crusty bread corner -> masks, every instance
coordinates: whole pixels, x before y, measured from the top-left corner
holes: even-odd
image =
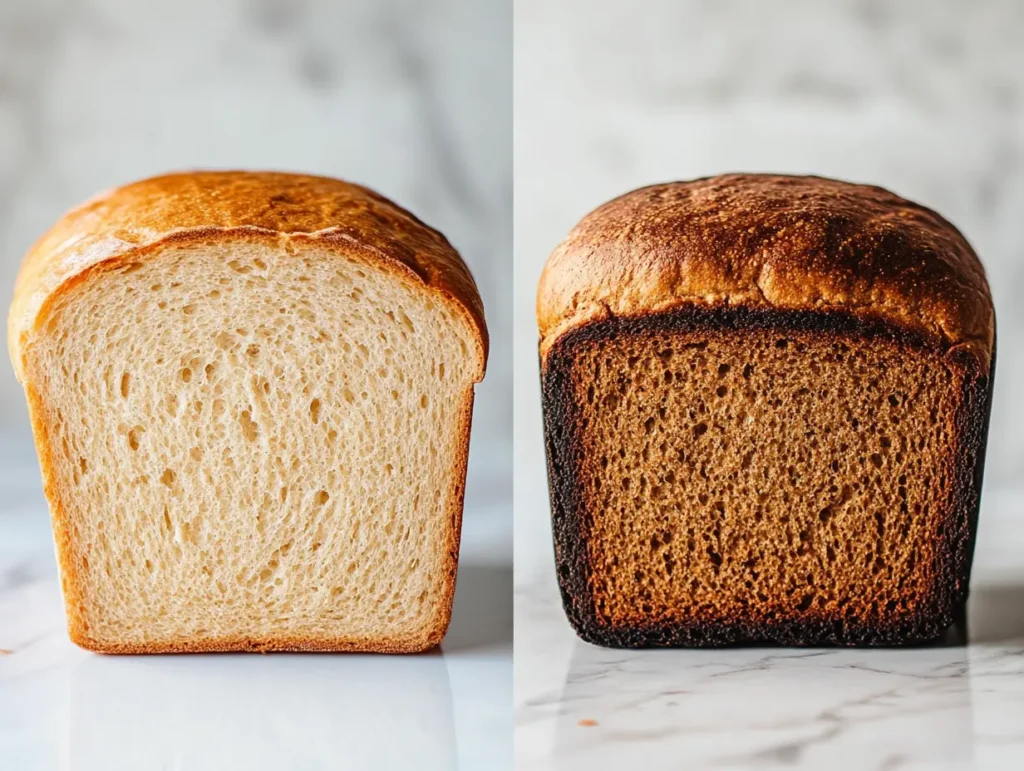
[[[18,275],[8,317],[8,349],[17,378],[24,383],[24,353],[45,304],[73,280],[96,270],[141,260],[161,246],[173,242],[206,241],[213,242],[242,237],[314,241],[325,246],[335,243],[347,253],[358,251],[376,264],[411,275],[447,301],[474,326],[479,344],[477,382],[483,378],[488,350],[488,339],[482,302],[471,274],[444,236],[392,202],[362,186],[326,177],[275,172],[193,171],[153,177],[104,192],[66,213],[26,254]]]
[[[582,219],[549,258],[538,287],[537,312],[542,358],[561,334],[589,322],[612,317],[635,317],[688,305],[835,311],[882,320],[976,355],[981,371],[988,371],[994,343],[994,309],[982,265],[963,235],[936,213],[879,188],[814,177],[732,174],[690,181],[655,185],[630,192],[597,208]]]

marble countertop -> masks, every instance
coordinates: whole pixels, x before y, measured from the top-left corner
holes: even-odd
[[[563,616],[544,533],[517,534],[515,605],[516,683],[515,687],[516,757],[520,768],[611,770],[790,768],[797,769],[1017,769],[1024,759],[1024,563],[1024,530],[1020,527],[1024,490],[986,491],[968,609],[968,643],[909,650],[740,649],[623,651],[600,648],[578,641]],[[532,553],[520,555],[520,544],[534,543]],[[517,495],[516,508],[529,505]]]
[[[0,769],[100,771],[263,769],[351,769],[498,770],[512,768],[511,536],[507,501],[467,505],[456,599],[449,634],[438,650],[418,656],[292,654],[117,657],[92,654],[73,646],[67,638],[47,515],[30,446],[0,443],[0,739]],[[486,511],[487,505],[504,507],[504,512]]]

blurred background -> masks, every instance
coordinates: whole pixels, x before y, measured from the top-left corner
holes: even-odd
[[[469,263],[483,296],[493,343],[487,378],[477,392],[467,509],[476,503],[496,514],[510,495],[511,281],[511,64],[510,3],[506,0],[255,0],[140,2],[133,0],[0,0],[0,294],[9,300],[21,255],[66,209],[101,190],[162,171],[200,167],[279,169],[342,177],[375,188],[444,233]],[[15,452],[31,452],[23,395],[8,365],[0,368],[0,433],[22,440]]]
[[[1024,402],[1015,397],[1024,383],[1024,225],[1024,4],[1016,0],[646,0],[628,3],[609,0],[515,0],[515,370],[516,584],[527,583],[540,573],[553,582],[539,397],[534,300],[537,280],[547,255],[580,217],[604,201],[641,185],[731,171],[811,173],[882,185],[939,211],[961,229],[986,265],[998,315],[999,353],[985,487],[1018,486],[1024,466]]]

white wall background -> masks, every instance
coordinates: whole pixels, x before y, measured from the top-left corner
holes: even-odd
[[[515,446],[517,583],[533,569],[551,571],[533,304],[536,282],[548,253],[580,216],[609,198],[648,183],[733,171],[813,173],[880,184],[941,211],[965,233],[986,264],[998,315],[999,355],[986,484],[1001,486],[1021,483],[1024,472],[1024,351],[1024,132],[1024,1],[1008,0],[643,0],[628,3],[606,0],[515,0]]]
[[[51,0],[0,0],[0,296],[9,298],[21,255],[66,209],[103,188],[171,169],[202,167],[264,168],[315,172],[361,182],[396,200],[445,233],[468,261],[484,298],[493,344],[488,376],[478,391],[471,460],[471,491],[508,496],[511,418],[511,296],[511,12],[509,0]],[[0,430],[27,435],[27,417],[20,388],[7,365],[0,367]]]

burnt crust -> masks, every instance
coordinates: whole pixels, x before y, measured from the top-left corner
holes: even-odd
[[[597,320],[574,328],[554,342],[542,361],[542,395],[554,543],[559,586],[565,611],[574,630],[586,642],[612,647],[710,647],[741,643],[770,643],[788,645],[888,646],[918,644],[937,640],[964,613],[977,528],[994,370],[994,353],[983,365],[971,351],[939,344],[921,330],[874,318],[833,311],[789,311],[765,309],[687,306],[670,312]],[[962,393],[954,420],[957,443],[954,463],[954,505],[946,514],[946,539],[941,548],[931,596],[909,620],[884,626],[865,621],[842,620],[805,614],[758,624],[742,618],[725,618],[712,622],[609,626],[599,616],[590,583],[587,538],[590,516],[579,488],[579,470],[583,457],[581,409],[573,397],[570,374],[576,351],[581,347],[614,336],[693,331],[712,334],[716,331],[766,329],[782,333],[799,331],[852,340],[884,339],[907,349],[938,351],[961,374]]]
[[[994,339],[994,314],[984,271],[974,251],[957,229],[935,212],[880,188],[815,177],[749,174],[732,174],[684,182],[661,184],[636,190],[602,205],[582,219],[550,256],[538,286],[537,311],[542,357],[561,334],[590,321],[670,310],[685,304],[848,312],[892,322],[947,346],[964,345],[987,367]]]

